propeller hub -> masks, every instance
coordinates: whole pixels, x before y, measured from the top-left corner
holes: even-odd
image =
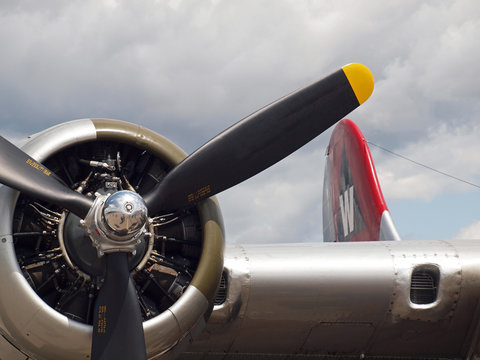
[[[147,214],[147,208],[143,198],[136,193],[129,191],[119,191],[108,197],[105,201],[102,211],[102,216],[106,225],[106,229],[109,233],[113,234],[115,238],[120,240],[124,238],[128,240],[142,228],[145,226],[148,217]]]
[[[81,222],[97,251],[98,256],[102,256],[104,253],[113,252],[131,252],[134,256],[136,253],[136,248],[142,241],[142,237],[151,235],[147,231],[147,224],[149,221],[147,207],[142,197],[134,192],[125,190],[114,193],[115,194],[100,195],[96,198],[86,217]]]

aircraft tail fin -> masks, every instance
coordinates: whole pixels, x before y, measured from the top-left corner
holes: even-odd
[[[326,162],[323,193],[323,229],[324,241],[329,242],[371,241],[386,240],[401,240],[394,225],[389,211],[384,200],[368,145],[363,135],[359,129],[351,120],[343,119],[336,126],[332,133],[326,155]]]

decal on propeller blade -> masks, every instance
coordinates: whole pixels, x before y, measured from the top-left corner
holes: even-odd
[[[211,189],[210,184],[199,189],[194,193],[192,193],[188,194],[188,202],[191,202],[196,201],[207,196],[210,192],[211,194]]]
[[[40,171],[44,174],[48,176],[52,175],[51,174],[51,171],[46,168],[35,161],[29,158],[26,161],[27,164]]]
[[[98,323],[97,332],[102,334],[106,334],[107,321],[106,316],[107,307],[106,305],[102,305],[98,307],[98,319],[99,317]]]

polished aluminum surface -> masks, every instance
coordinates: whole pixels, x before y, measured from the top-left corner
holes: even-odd
[[[228,274],[228,294],[226,303],[216,307],[204,333],[183,358],[193,359],[223,355],[222,359],[235,359],[242,355],[260,359],[265,354],[287,357],[291,354],[325,356],[329,355],[362,357],[363,356],[421,358],[466,358],[470,355],[478,355],[480,308],[480,241],[395,241],[360,243],[343,243],[229,246],[226,252],[225,267]],[[414,304],[410,299],[410,281],[413,270],[436,266],[440,273],[437,300],[430,304]]]
[[[22,150],[39,162],[43,162],[46,158],[55,152],[79,142],[94,140],[96,139],[96,130],[91,120],[89,119],[81,119],[67,122],[54,126],[39,133],[29,136],[29,141],[22,146]]]
[[[395,226],[393,220],[389,211],[385,210],[382,214],[381,218],[380,227],[379,240],[382,241],[394,240],[397,241],[401,240],[400,235],[399,235]]]
[[[193,336],[204,328],[205,324],[202,317],[199,317],[199,313],[203,313],[208,310],[208,301],[201,291],[190,285],[179,300],[166,311],[152,319],[144,323],[145,339],[147,347],[147,353],[148,357],[152,357],[157,354],[164,354],[170,351],[176,354],[185,350],[185,346],[190,344],[193,340]],[[190,332],[196,328],[195,334]]]
[[[123,190],[113,194],[101,195],[99,193],[84,220],[79,221],[85,229],[100,257],[109,252],[115,252],[119,251],[124,252],[136,253],[136,247],[140,242],[142,237],[152,235],[147,233],[148,212],[144,200],[137,194],[131,191]]]
[[[28,360],[28,356],[16,348],[2,336],[0,334],[0,353],[3,359],[12,360]]]
[[[131,191],[122,190],[110,195],[105,202],[102,211],[102,215],[105,221],[106,226],[113,234],[116,238],[121,239],[131,237],[141,230],[146,224],[148,216],[148,211],[145,202],[141,196]]]

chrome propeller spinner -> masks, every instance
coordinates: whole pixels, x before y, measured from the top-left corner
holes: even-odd
[[[81,220],[81,224],[92,241],[93,246],[97,249],[97,254],[100,257],[109,252],[129,252],[135,255],[136,251],[136,247],[141,241],[141,237],[148,235],[147,230],[147,224],[149,221],[147,207],[142,197],[133,191],[123,190],[110,195],[98,195],[84,220]]]

